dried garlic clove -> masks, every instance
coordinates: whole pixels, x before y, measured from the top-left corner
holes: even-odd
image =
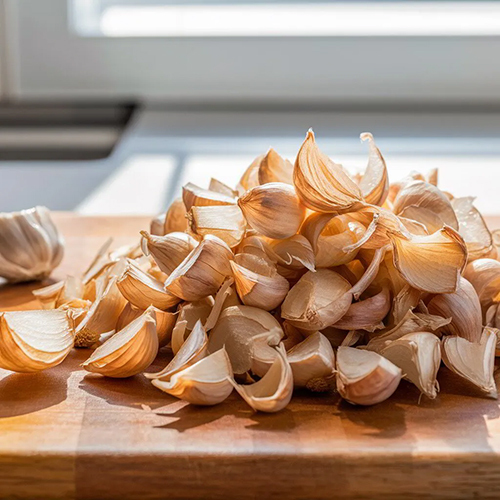
[[[280,240],[270,240],[270,247],[272,251],[271,257],[276,258],[280,266],[293,270],[300,270],[305,268],[311,271],[315,271],[315,257],[313,249],[309,241],[303,236],[298,234],[289,238]]]
[[[191,183],[187,183],[183,188],[183,199],[186,210],[189,212],[193,206],[203,206],[226,205],[232,205],[236,204],[236,199],[217,192],[201,188]]]
[[[298,387],[307,387],[310,382],[328,378],[333,375],[335,367],[335,355],[332,347],[328,339],[319,332],[315,332],[304,340],[295,346],[286,354],[293,374],[294,385]]]
[[[244,305],[259,307],[265,310],[273,310],[281,304],[289,290],[289,284],[287,280],[277,273],[276,268],[263,261],[264,265],[255,265],[259,258],[248,253],[244,266],[236,262],[231,262],[234,277],[237,291]],[[238,254],[235,259],[238,261],[238,257],[245,254]]]
[[[452,317],[451,322],[443,329],[448,333],[462,337],[472,342],[479,342],[482,334],[482,320],[481,305],[477,294],[472,285],[464,278],[460,276],[459,285],[456,291],[452,293],[438,295],[434,296],[428,304],[428,310],[432,314],[444,317]]]
[[[396,267],[410,285],[417,289],[431,293],[450,293],[455,291],[459,282],[460,275],[467,262],[467,250],[464,242],[458,233],[448,226],[444,226],[439,232],[426,236],[414,236],[409,240],[395,233],[389,234],[393,244],[394,262]]]
[[[297,197],[294,187],[288,184],[277,182],[257,186],[244,193],[238,200],[238,204],[250,226],[261,234],[270,238],[279,239],[288,238],[297,233],[304,219],[306,210]]]
[[[202,325],[201,321],[197,321],[193,329],[174,357],[166,367],[159,372],[153,373],[144,373],[145,377],[151,379],[160,379],[164,381],[169,381],[174,374],[179,372],[192,365],[207,355],[208,339],[206,332]]]
[[[342,398],[353,404],[362,405],[373,405],[384,401],[394,393],[399,384],[402,374],[401,369],[385,358],[374,352],[341,346],[337,352],[337,389]]]
[[[165,289],[171,293],[187,301],[195,301],[216,293],[226,278],[232,275],[232,271],[230,265],[230,261],[233,260],[233,254],[227,244],[215,236],[207,235],[203,240],[170,275],[165,284]]]
[[[218,404],[224,401],[230,395],[233,390],[231,365],[228,356],[223,348],[175,374],[167,381],[160,379],[153,379],[152,384],[156,387],[169,394],[192,404],[208,406]]]
[[[232,198],[238,198],[238,192],[230,187],[224,183],[214,178],[211,177],[208,190],[219,193]]]
[[[139,374],[153,362],[158,352],[159,346],[156,330],[155,312],[150,308],[123,329],[115,334],[101,346],[96,349],[92,354],[82,365],[87,371],[114,378],[126,378]]]
[[[489,257],[484,259],[479,259],[469,263],[465,269],[464,276],[473,286],[477,293],[483,310],[487,309],[492,303],[500,301],[500,262]]]
[[[17,372],[36,372],[53,367],[61,363],[72,349],[74,342],[74,333],[69,315],[66,311],[58,310],[40,310],[36,311],[21,311],[0,313],[0,368]]]
[[[271,367],[267,372],[259,381],[249,385],[240,385],[233,382],[235,388],[240,395],[249,405],[253,410],[267,412],[271,413],[280,411],[286,407],[290,401],[293,393],[293,375],[283,347],[281,345],[276,349],[278,354]]]
[[[340,165],[336,164],[320,151],[316,144],[313,131],[309,130],[305,140],[298,153],[294,168],[293,180],[298,197],[306,207],[319,212],[344,212],[355,209],[362,204],[362,194],[360,189]]]
[[[64,242],[52,220],[48,208],[38,206],[30,209],[9,213],[0,213],[0,276],[12,283],[46,279],[55,268],[60,264],[64,251]]]
[[[291,162],[281,157],[275,150],[271,148],[260,163],[258,171],[258,180],[261,185],[274,182],[280,182],[292,185],[293,183],[293,166]]]
[[[387,169],[385,161],[380,151],[376,145],[371,133],[365,132],[360,135],[361,141],[368,141],[369,151],[368,165],[359,185],[361,191],[366,203],[377,205],[383,205],[387,197],[389,190],[389,181]]]
[[[162,272],[168,275],[181,263],[199,243],[191,236],[185,233],[177,232],[173,232],[163,236],[159,236],[151,235],[145,231],[141,231],[142,239],[142,247],[145,255],[151,255]]]
[[[246,221],[240,208],[236,205],[222,205],[220,206],[193,206],[188,214],[190,227],[194,234],[202,237],[209,234],[216,236],[225,242],[228,246],[232,248],[238,245],[244,237],[246,229]]]
[[[117,282],[117,285],[124,298],[137,308],[144,310],[151,305],[161,310],[166,310],[176,305],[180,302],[180,298],[164,289],[163,284],[131,263],[129,263],[128,267]]]
[[[388,359],[402,370],[404,377],[418,387],[421,392],[431,399],[435,399],[439,390],[439,385],[437,381],[437,375],[441,362],[441,355],[440,340],[436,335],[426,332],[414,332],[406,335],[390,343],[386,348],[381,351],[381,355]]]
[[[454,336],[448,336],[443,339],[442,344],[442,350],[443,360],[445,364],[449,369],[478,387],[490,397],[497,398],[497,390],[494,377],[494,368],[495,350],[497,342],[497,337],[494,331],[485,328],[479,343],[470,342],[462,337]]]
[[[252,188],[259,185],[259,171],[260,165],[263,160],[265,155],[260,155],[253,160],[253,161],[245,171],[240,180],[236,188],[239,193],[242,194]]]

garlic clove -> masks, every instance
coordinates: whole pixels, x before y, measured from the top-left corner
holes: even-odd
[[[294,385],[298,387],[307,387],[309,383],[314,384],[317,380],[330,378],[333,374],[335,369],[335,355],[332,347],[328,339],[319,332],[315,332],[304,340],[295,346],[286,354],[293,374]]]
[[[166,367],[159,372],[153,373],[144,373],[145,377],[151,379],[160,379],[168,382],[173,375],[192,365],[207,355],[208,338],[205,330],[202,325],[201,321],[197,321],[193,329],[174,357]]]
[[[0,368],[17,372],[36,372],[56,366],[64,360],[74,345],[74,333],[69,315],[66,311],[58,310],[36,310],[34,311],[20,311],[0,313]]]
[[[175,232],[171,232],[164,236],[159,236],[151,235],[145,231],[141,231],[142,239],[142,247],[145,255],[151,255],[162,272],[168,275],[177,267],[178,267],[187,256],[199,243],[191,236],[185,233]]]
[[[265,155],[260,155],[253,160],[253,161],[245,171],[240,180],[236,188],[238,193],[242,194],[252,188],[259,185],[259,171],[260,165],[263,160]]]
[[[114,378],[126,378],[139,374],[153,362],[158,352],[159,346],[156,330],[155,314],[152,309],[148,309],[94,351],[88,359],[82,365],[87,371]]]
[[[165,289],[171,293],[187,301],[195,301],[216,293],[226,278],[232,275],[232,271],[230,265],[230,261],[234,259],[230,248],[221,239],[211,235],[206,235],[202,241],[170,275],[165,284]]]
[[[497,337],[495,333],[486,327],[479,342],[473,343],[462,337],[454,336],[448,336],[443,339],[442,344],[442,350],[443,360],[445,364],[450,370],[469,381],[478,387],[489,396],[496,399],[497,397],[497,390],[494,378],[494,362]]]
[[[464,277],[472,284],[478,295],[483,310],[487,309],[494,301],[500,301],[500,296],[499,292],[500,288],[500,262],[490,258],[485,258],[472,261],[467,266],[464,273]]]
[[[366,203],[377,205],[383,205],[388,194],[389,190],[389,181],[387,169],[385,161],[380,151],[376,145],[372,134],[367,132],[360,135],[361,141],[368,141],[369,151],[368,165],[359,185],[361,191]]]
[[[187,183],[183,188],[183,200],[187,212],[189,212],[193,206],[203,206],[226,205],[232,205],[236,204],[236,199],[225,195],[215,191],[210,191],[210,190],[201,188],[191,183]]]
[[[219,206],[193,206],[188,214],[190,227],[194,234],[202,237],[209,234],[216,236],[225,242],[228,246],[232,248],[238,245],[244,237],[246,229],[246,221],[240,208],[236,205],[221,205]]]
[[[437,375],[441,362],[441,353],[440,340],[436,335],[426,332],[415,332],[406,335],[388,344],[388,346],[381,351],[381,355],[388,359],[402,370],[404,377],[418,387],[421,392],[431,399],[435,399],[439,390],[439,385],[437,381]]]
[[[161,236],[174,232],[184,232],[187,228],[187,221],[185,217],[186,212],[186,208],[182,199],[178,198],[172,202],[167,212],[161,214],[151,221],[150,232],[152,235]]]
[[[482,319],[481,306],[478,295],[471,284],[464,278],[460,276],[459,285],[456,291],[452,293],[437,295],[432,298],[428,304],[428,310],[432,314],[444,317],[452,317],[451,322],[444,329],[448,334],[460,336],[472,342],[479,342],[482,335]]]
[[[166,381],[159,379],[153,379],[152,384],[163,391],[182,400],[187,401],[192,404],[208,406],[218,404],[224,401],[230,395],[233,390],[231,365],[228,357],[224,349],[222,349],[198,361],[194,364],[171,376],[170,380]]]
[[[233,381],[234,387],[240,395],[249,405],[253,410],[267,412],[271,413],[280,411],[286,407],[290,401],[293,393],[293,375],[283,347],[279,346],[276,350],[278,354],[275,359],[271,367],[267,372],[259,381],[249,385],[241,385],[237,384]]]
[[[258,171],[258,176],[259,184],[261,185],[274,182],[280,182],[292,185],[293,183],[293,166],[291,162],[281,157],[275,150],[271,148],[266,155],[265,155],[260,163]]]
[[[294,168],[293,178],[296,191],[299,198],[306,207],[319,212],[343,212],[356,209],[362,202],[362,194],[360,189],[340,165],[336,164],[320,151],[316,144],[313,131],[309,130],[305,140],[298,153]]]
[[[219,193],[232,198],[238,198],[238,192],[230,187],[224,183],[214,178],[211,177],[208,190]]]
[[[255,187],[244,193],[238,200],[238,204],[250,226],[263,235],[275,239],[284,239],[294,235],[297,233],[305,217],[305,208],[300,202],[296,195],[294,187],[288,184],[277,182]]]
[[[387,359],[374,352],[341,346],[337,352],[337,389],[342,398],[353,404],[362,405],[372,405],[382,402],[391,396],[397,388],[401,379],[402,373],[400,369]]]

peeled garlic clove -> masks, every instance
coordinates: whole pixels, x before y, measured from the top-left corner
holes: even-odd
[[[145,231],[141,231],[143,252],[147,255],[151,254],[161,271],[169,275],[189,254],[199,243],[191,236],[185,233],[175,232],[170,233],[164,236],[159,236],[151,235]]]
[[[291,162],[282,158],[275,150],[271,148],[260,163],[258,171],[258,180],[261,185],[274,182],[280,182],[288,184],[293,184],[293,166]]]
[[[209,191],[217,192],[226,196],[233,198],[238,198],[238,192],[230,187],[224,183],[212,177],[209,184]]]
[[[239,193],[241,194],[250,189],[254,187],[259,185],[259,168],[262,161],[265,155],[260,155],[253,160],[253,161],[245,171],[240,180],[236,188]]]
[[[485,309],[491,305],[495,301],[500,301],[500,296],[499,292],[500,288],[500,261],[488,258],[483,259],[479,259],[469,263],[465,269],[464,276],[473,286],[477,293],[481,303],[482,308]]]
[[[342,398],[353,404],[362,405],[373,405],[384,401],[394,393],[399,384],[402,374],[401,370],[387,359],[374,352],[341,346],[337,352],[337,389]]]
[[[319,212],[343,212],[355,209],[362,203],[362,194],[360,189],[344,170],[341,165],[336,164],[320,151],[316,144],[313,131],[309,130],[305,140],[298,153],[294,168],[293,180],[298,197],[306,207]]]
[[[444,317],[452,317],[451,322],[445,327],[445,331],[453,335],[457,335],[466,339],[472,342],[479,342],[482,334],[482,320],[481,305],[477,294],[472,285],[464,278],[460,277],[459,286],[455,292],[447,294],[436,295],[428,304],[428,310],[432,314]]]
[[[391,232],[390,237],[393,243],[394,263],[396,267],[408,283],[415,288],[432,293],[450,293],[455,291],[459,282],[460,275],[467,262],[467,251],[464,241],[452,228],[445,226],[439,231],[427,236],[413,236],[410,240]]]
[[[37,311],[21,311],[0,313],[0,368],[17,372],[36,372],[53,367],[61,363],[69,353],[73,346],[74,340],[74,334],[68,312],[60,310],[41,310]]]
[[[391,304],[389,289],[384,289],[375,295],[359,302],[352,303],[345,315],[337,322],[333,326],[340,329],[347,330],[354,330],[363,329],[369,331],[373,331],[383,320],[390,310]]]
[[[201,188],[191,183],[187,183],[183,188],[183,201],[187,212],[194,206],[203,206],[226,205],[233,205],[236,203],[236,199],[217,192]]]
[[[315,257],[313,249],[307,238],[299,234],[297,234],[289,238],[281,240],[270,240],[270,246],[273,252],[271,255],[276,258],[277,258],[280,265],[289,269],[298,270],[305,268],[311,271],[315,271]]]
[[[190,366],[206,356],[207,353],[208,339],[206,332],[202,325],[201,321],[197,321],[193,329],[174,357],[166,367],[159,372],[153,373],[145,373],[146,378],[153,379],[160,379],[164,381],[169,381],[172,376]]]
[[[158,352],[159,346],[156,330],[155,312],[149,309],[114,335],[101,346],[97,348],[83,364],[84,369],[91,372],[114,378],[126,378],[139,374],[153,362]]]
[[[200,360],[194,364],[175,374],[167,381],[159,379],[153,379],[152,384],[163,391],[182,400],[187,401],[192,404],[209,406],[218,404],[224,401],[230,395],[233,390],[231,365],[228,356],[224,349],[222,349]]]
[[[103,286],[99,284],[99,288],[96,300],[94,301],[87,314],[76,330],[75,343],[75,347],[89,347],[96,343],[102,334],[107,333],[115,329],[116,323],[120,315],[126,304],[126,301],[117,286],[116,278],[112,278],[107,285]]]
[[[11,213],[0,213],[0,276],[11,282],[20,282],[45,279],[61,262],[64,251],[64,243],[51,219],[49,210],[45,207],[37,206],[38,207]]]
[[[441,361],[441,355],[440,340],[436,335],[426,332],[414,332],[406,335],[390,343],[386,348],[381,351],[381,355],[388,359],[402,370],[404,377],[418,387],[421,392],[431,399],[435,399],[439,390],[439,385],[437,381],[437,375]]]
[[[276,268],[273,268],[264,261],[265,266],[253,266],[251,260],[247,260],[245,267],[235,262],[231,262],[234,277],[237,291],[244,305],[259,307],[265,310],[272,310],[279,306],[282,302],[289,290],[289,285],[288,281],[277,273]],[[256,256],[249,255],[250,258],[258,259]]]
[[[238,204],[250,226],[263,235],[271,238],[282,239],[292,236],[297,233],[305,216],[305,208],[298,199],[293,186],[283,183],[276,182],[254,187],[245,193],[238,199]]]
[[[333,349],[328,339],[319,332],[315,332],[304,340],[295,346],[286,354],[293,374],[294,385],[298,387],[306,387],[309,382],[319,379],[324,379],[332,376],[335,368],[335,357]]]
[[[389,191],[389,179],[385,161],[380,151],[376,145],[372,133],[362,133],[360,136],[361,140],[368,141],[369,149],[369,156],[367,168],[359,184],[363,197],[367,203],[380,206],[384,203]]]
[[[291,399],[293,392],[293,374],[284,352],[284,348],[281,345],[277,350],[278,354],[271,367],[267,372],[259,381],[249,385],[240,385],[233,382],[235,388],[240,395],[249,405],[253,410],[267,412],[271,413],[280,411],[287,406]]]
[[[180,298],[164,289],[163,284],[131,263],[129,263],[128,267],[117,282],[117,285],[124,298],[137,308],[144,310],[151,305],[161,310],[166,310],[174,306],[180,302]]]
[[[473,343],[461,337],[455,336],[448,336],[443,339],[442,346],[443,361],[449,369],[478,387],[489,396],[497,399],[497,390],[494,377],[494,367],[495,351],[497,340],[497,335],[491,330],[486,327],[479,342]]]
[[[188,214],[190,227],[194,234],[201,236],[210,234],[218,237],[232,248],[238,245],[244,237],[246,229],[246,221],[240,208],[236,205],[222,205],[220,206],[193,206]]]
[[[216,293],[226,278],[232,275],[232,271],[230,265],[230,261],[233,260],[233,254],[227,244],[215,236],[207,235],[203,240],[170,275],[165,284],[165,289],[171,293],[187,301],[195,301]]]

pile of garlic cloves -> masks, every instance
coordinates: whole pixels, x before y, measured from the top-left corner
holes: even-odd
[[[27,312],[5,313],[0,317],[0,367],[17,371],[37,371],[61,363],[73,345],[95,349],[83,365],[84,369],[107,377],[124,378],[143,373],[156,388],[195,405],[219,405],[235,390],[253,410],[273,413],[287,407],[296,388],[313,392],[335,391],[351,404],[372,405],[390,398],[404,378],[431,400],[439,394],[437,375],[442,364],[486,396],[497,397],[493,372],[500,322],[500,263],[497,259],[497,243],[471,198],[457,198],[439,188],[437,170],[424,174],[413,172],[401,181],[390,184],[386,163],[371,134],[360,134],[368,147],[368,164],[364,173],[354,175],[325,155],[318,147],[313,132],[309,130],[293,165],[272,149],[249,166],[234,189],[213,178],[207,189],[188,183],[179,198],[144,231],[136,245],[111,251],[108,241],[83,274],[35,291],[43,310],[37,311],[48,335],[43,335]],[[156,374],[147,371],[162,347],[172,351],[171,362]]]

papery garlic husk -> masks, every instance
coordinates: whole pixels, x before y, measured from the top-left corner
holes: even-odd
[[[182,199],[178,198],[172,202],[167,212],[161,214],[151,221],[150,232],[152,235],[161,236],[174,232],[184,232],[188,226],[187,221],[185,216],[186,212],[186,208]]]
[[[263,236],[253,235],[245,237],[235,251],[236,254],[241,253],[254,255],[265,260],[271,264],[277,264],[281,259],[274,251],[271,247],[270,242],[275,242],[281,240],[272,240]]]
[[[236,187],[238,193],[242,194],[252,188],[259,185],[259,171],[260,165],[265,155],[258,155],[253,161],[245,171]]]
[[[43,309],[53,309],[57,307],[56,304],[61,292],[65,285],[65,280],[60,281],[36,290],[32,291],[33,295],[37,298],[41,305]]]
[[[204,206],[227,205],[232,205],[236,204],[236,199],[225,195],[215,191],[210,191],[210,190],[201,188],[191,183],[187,183],[183,188],[183,200],[187,212],[189,212],[193,206]]]
[[[238,191],[234,190],[229,186],[222,182],[212,177],[209,184],[209,191],[217,192],[232,198],[237,198],[239,194],[238,195]]]
[[[171,308],[178,304],[181,299],[177,296],[164,289],[164,287],[162,283],[140,269],[130,261],[128,266],[116,284],[124,298],[137,308],[144,310],[151,305],[161,310],[166,310]]]
[[[267,254],[271,259],[276,259],[279,265],[288,269],[295,270],[307,269],[311,271],[315,271],[315,257],[313,249],[309,241],[302,235],[298,234],[282,240],[268,240],[272,252]]]
[[[391,396],[397,388],[402,376],[401,369],[385,358],[374,352],[341,346],[337,352],[337,371],[336,378],[338,391],[342,398],[353,404],[362,405],[372,405],[382,402]]]
[[[305,140],[298,153],[295,164],[293,178],[296,191],[299,198],[306,207],[319,212],[343,212],[354,210],[362,204],[362,194],[360,189],[347,173],[342,166],[331,161],[325,154],[321,152],[316,144],[313,131],[309,130]]]
[[[163,311],[152,306],[150,309],[155,313],[156,323],[156,331],[158,336],[159,346],[160,348],[165,346],[170,342],[173,329],[177,320],[177,313],[173,312]],[[117,320],[116,331],[120,331],[145,312],[143,310],[135,308],[129,303],[125,307]]]
[[[304,219],[306,211],[305,207],[301,204],[295,192],[294,187],[288,184],[277,182],[255,187],[244,193],[238,200],[238,204],[250,226],[258,232],[267,237],[277,239],[282,239],[290,237],[297,233]]]
[[[368,141],[369,149],[369,155],[368,164],[364,174],[360,181],[359,186],[366,203],[377,205],[383,205],[387,197],[389,190],[389,181],[387,169],[385,161],[380,151],[376,145],[371,133],[365,132],[360,135],[361,141]]]
[[[275,150],[271,148],[259,164],[258,175],[259,184],[261,185],[274,182],[280,182],[292,185],[293,183],[293,166],[291,162],[281,157]]]
[[[20,311],[0,313],[0,368],[17,372],[36,372],[56,366],[64,360],[74,345],[74,333],[68,313],[61,310],[39,310],[37,311]]]
[[[158,352],[159,346],[156,330],[155,312],[149,309],[114,335],[101,346],[96,349],[92,354],[82,365],[87,371],[114,378],[126,378],[139,374],[153,362]]]
[[[494,368],[495,350],[497,342],[497,335],[491,330],[485,327],[480,341],[475,343],[470,342],[462,337],[454,336],[448,336],[443,339],[442,344],[442,354],[444,363],[449,369],[478,387],[489,396],[493,398],[497,398],[497,390],[494,377]]]
[[[298,387],[306,387],[308,383],[316,379],[326,379],[333,375],[335,368],[335,355],[332,347],[328,339],[319,332],[315,332],[300,343],[296,345],[286,354],[293,374],[294,385]]]
[[[426,181],[431,184],[435,186],[438,186],[438,182],[439,174],[438,168],[432,168],[427,172],[426,177]]]
[[[406,184],[399,192],[393,203],[393,210],[395,214],[402,214],[403,210],[408,207],[413,207],[425,209],[437,215],[444,224],[449,226],[458,231],[458,221],[454,210],[450,201],[442,191],[432,184],[422,181],[417,180]],[[418,218],[414,220],[420,221]],[[417,212],[413,214],[416,216]]]
[[[283,346],[279,346],[276,350],[278,354],[270,368],[259,381],[249,385],[242,385],[234,383],[234,387],[241,396],[249,405],[253,410],[271,413],[280,411],[286,407],[290,401],[293,393],[293,375],[284,350]]]
[[[426,332],[414,332],[406,335],[390,343],[381,353],[382,356],[388,359],[402,370],[404,377],[415,385],[424,394],[431,399],[435,399],[439,390],[439,385],[437,381],[437,375],[441,361],[441,353],[440,340],[436,335]]]
[[[89,347],[95,344],[99,339],[102,334],[107,333],[115,329],[116,323],[127,302],[117,287],[117,278],[112,278],[107,284],[104,276],[98,279],[97,288],[97,297],[90,308],[87,314],[76,330],[75,339],[75,347]]]
[[[295,327],[285,320],[282,324],[282,328],[284,333],[284,336],[282,340],[282,344],[287,352],[291,349],[296,345],[300,343],[307,338],[307,335],[304,335],[299,329]]]
[[[389,234],[393,244],[394,264],[410,286],[431,293],[450,293],[455,291],[459,282],[460,275],[467,262],[467,249],[463,240],[457,232],[446,225],[442,229],[433,234],[426,236],[414,236],[409,240],[395,233]]]
[[[431,299],[427,306],[430,313],[436,315],[444,317],[452,317],[451,322],[444,329],[447,333],[465,338],[472,342],[479,342],[482,334],[482,320],[481,305],[477,294],[472,285],[465,278],[460,277],[459,285],[456,291],[452,293],[437,295]]]
[[[419,172],[413,170],[405,177],[399,181],[390,183],[389,188],[389,193],[387,199],[388,202],[393,203],[400,190],[406,185],[413,181],[426,181],[425,177]]]
[[[142,238],[142,248],[145,255],[151,255],[162,272],[168,275],[181,263],[199,243],[191,236],[185,233],[173,232],[163,236],[159,236],[151,235],[145,231],[141,231]]]
[[[225,281],[215,296],[214,302],[209,314],[204,323],[205,328],[208,332],[215,326],[223,309],[237,305],[241,305],[241,302],[235,290],[232,285],[234,284],[234,278],[230,277]]]
[[[242,212],[237,205],[222,205],[218,206],[193,206],[188,214],[190,227],[194,234],[202,237],[210,234],[218,237],[225,242],[228,246],[232,248],[238,245],[244,237],[247,225]]]
[[[144,373],[145,377],[151,379],[160,379],[168,382],[173,375],[196,363],[207,355],[208,343],[208,338],[205,330],[202,325],[201,321],[197,321],[193,329],[174,357],[164,369],[155,373]]]
[[[43,309],[51,309],[58,308],[66,304],[81,300],[83,300],[84,290],[84,286],[81,278],[68,275],[66,279],[39,289],[32,291],[33,295],[38,299]]]
[[[226,277],[230,276],[232,273],[230,262],[233,258],[231,250],[225,242],[215,236],[207,235],[202,241],[170,275],[165,284],[165,289],[175,295],[187,301],[195,301],[216,293]]]
[[[30,209],[9,213],[0,213],[0,276],[11,282],[20,282],[46,279],[61,262],[64,252],[64,245],[63,240],[51,218],[49,210],[45,207],[39,206]]]
[[[160,379],[153,379],[152,384],[163,391],[182,400],[187,401],[192,404],[208,406],[218,404],[224,401],[230,395],[233,390],[231,365],[228,356],[224,349],[222,349],[200,360],[196,363],[173,375],[168,382]]]
[[[466,243],[468,251],[468,262],[481,258],[489,256],[493,248],[493,242],[492,235],[487,226],[480,212],[473,205],[474,197],[465,197],[461,198],[455,198],[450,202],[455,211],[459,224],[459,232]]]
[[[472,285],[477,293],[484,312],[493,302],[500,302],[500,261],[488,258],[475,260],[468,264],[464,272],[464,276]]]
[[[380,324],[390,310],[391,306],[391,299],[389,289],[383,289],[374,295],[361,301],[352,303],[345,315],[332,326],[340,329],[349,330],[356,330],[361,329],[369,331],[373,331],[380,328]]]
[[[245,305],[257,307],[268,311],[276,308],[282,303],[289,289],[289,283],[285,278],[278,274],[277,269],[260,258],[250,254],[238,254],[235,258],[235,262],[231,262],[236,288],[239,296]]]

